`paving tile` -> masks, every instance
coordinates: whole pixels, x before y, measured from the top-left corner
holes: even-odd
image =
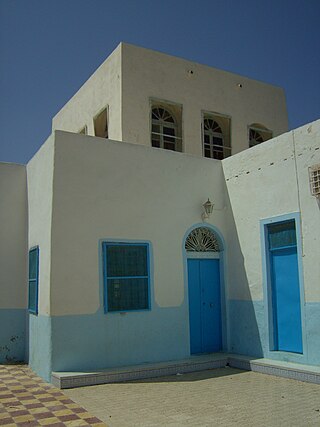
[[[39,426],[60,427],[64,426],[77,427],[90,425],[96,427],[141,427],[146,426],[151,427],[170,426],[174,427],[199,426],[226,426],[265,427],[278,426],[285,427],[320,426],[320,386],[284,378],[227,368],[153,379],[135,381],[119,384],[108,384],[61,391],[42,381],[27,366],[9,367],[0,366],[0,426],[10,427]]]
[[[49,427],[78,426],[94,426],[105,427],[107,425],[73,401],[59,390],[48,384],[38,377],[26,365],[0,365],[0,426],[11,427],[17,426],[22,427],[49,426]],[[86,420],[95,420],[92,424]]]
[[[64,391],[70,398],[112,427],[149,427],[172,426],[176,427],[197,426],[208,426],[279,427],[320,426],[320,385],[302,382],[290,379],[230,368],[219,369],[167,377],[135,381],[118,384],[109,384],[71,389]]]
[[[59,419],[55,417],[49,417],[51,418],[42,419],[38,420],[39,425],[46,426],[44,425],[48,425],[50,426],[54,424],[59,423]]]

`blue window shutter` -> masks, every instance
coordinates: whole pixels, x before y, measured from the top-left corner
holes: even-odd
[[[104,291],[105,311],[108,312],[143,310],[149,309],[149,261],[148,244],[144,243],[112,243],[104,242],[103,247],[104,275]]]
[[[34,314],[38,314],[38,288],[39,282],[38,284],[39,266],[39,247],[35,247],[29,251],[29,284],[28,305],[28,309],[30,313]]]

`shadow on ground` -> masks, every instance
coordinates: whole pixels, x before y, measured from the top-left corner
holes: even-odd
[[[211,378],[217,378],[236,375],[245,373],[247,371],[229,367],[226,367],[194,372],[184,373],[178,373],[178,374],[159,377],[142,379],[123,382],[117,384],[123,384],[146,383],[155,383],[172,382],[170,383],[179,382],[189,382],[200,381],[205,380]]]

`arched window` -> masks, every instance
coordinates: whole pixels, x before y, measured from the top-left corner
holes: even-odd
[[[209,114],[205,114],[203,118],[203,152],[205,157],[210,158],[221,160],[231,155],[230,136],[230,120],[228,117],[220,116],[216,116]]]
[[[150,99],[151,110],[150,118],[151,122],[151,144],[153,147],[182,152],[182,106],[183,105],[155,99]]]
[[[253,124],[249,126],[249,147],[252,147],[257,145],[272,138],[272,131],[268,130],[265,126],[258,124]]]
[[[152,125],[151,138],[153,147],[162,148],[174,151],[180,151],[177,148],[177,142],[178,138],[177,133],[178,127],[174,116],[166,109],[160,106],[152,108]]]
[[[219,159],[223,159],[223,138],[222,131],[220,127],[217,122],[210,118],[204,118],[204,153],[205,157]]]
[[[186,240],[185,244],[185,248],[187,252],[218,252],[221,250],[217,239],[213,231],[206,227],[198,227],[191,231]]]
[[[251,147],[256,145],[264,141],[262,135],[256,130],[251,128],[249,131],[249,146]]]
[[[94,119],[94,126],[95,136],[103,138],[108,138],[108,108],[109,107],[105,108],[96,115]]]

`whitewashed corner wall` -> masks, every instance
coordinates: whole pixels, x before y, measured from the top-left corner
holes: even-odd
[[[233,154],[248,148],[248,126],[253,123],[260,123],[272,130],[274,137],[288,130],[288,124],[285,97],[283,89],[228,72],[179,58],[124,43],[122,49],[122,140],[127,142],[150,145],[150,100],[176,103],[182,106],[182,126],[183,152],[196,155],[202,157],[202,137],[201,132],[202,112],[214,112],[231,117],[231,142]]]
[[[288,133],[227,159],[222,162],[233,217],[229,227],[227,244],[229,248],[228,268],[229,322],[230,351],[238,353],[277,358],[308,363],[320,363],[320,334],[315,325],[320,323],[320,289],[319,285],[320,269],[318,260],[320,255],[320,212],[318,203],[310,192],[308,169],[312,165],[320,163],[320,120]],[[262,258],[260,220],[298,212],[301,219],[302,260],[304,299],[302,307],[302,316],[305,344],[304,355],[298,356],[269,351],[269,334],[266,316],[266,295],[264,294],[263,271],[265,260]]]
[[[26,348],[27,334],[26,324],[27,320],[26,312],[27,298],[27,261],[26,257],[27,245],[27,192],[26,169],[23,165],[4,163],[0,163],[0,195],[1,199],[0,208],[0,269],[1,273],[0,292],[0,363],[9,363],[27,360]]]
[[[52,221],[51,228],[51,262],[50,317],[38,315],[38,322],[33,325],[35,331],[41,320],[44,333],[51,333],[51,342],[46,342],[47,350],[52,356],[52,366],[48,361],[42,376],[49,379],[51,370],[92,369],[138,363],[182,358],[189,355],[189,338],[185,267],[183,255],[183,240],[188,228],[201,221],[202,205],[209,197],[215,200],[217,209],[213,221],[222,234],[226,233],[225,222],[225,196],[221,162],[146,147],[57,131],[55,135]],[[121,241],[149,241],[151,250],[151,310],[143,312],[113,313],[104,313],[103,300],[102,265],[101,244],[102,240]]]
[[[39,278],[38,315],[29,314],[29,362],[32,369],[47,380],[49,380],[48,370],[51,370],[52,348],[52,334],[50,313],[51,313],[51,234],[52,223],[53,193],[54,155],[54,134],[52,134],[42,146],[36,154],[30,161],[27,166],[28,187],[29,239],[29,249],[38,246],[39,248]]]
[[[95,136],[93,118],[107,106],[109,118],[108,129],[109,137],[116,140],[122,140],[122,135],[121,120],[122,116],[121,105],[121,43],[78,91],[61,109],[52,120],[52,131],[61,130],[77,133],[86,125],[88,134],[89,135]]]
[[[183,152],[202,157],[202,142],[201,125],[203,112],[211,112],[231,117],[231,145],[233,154],[248,148],[248,126],[254,123],[261,124],[273,131],[274,137],[288,130],[288,123],[285,96],[283,89],[228,72],[179,58],[124,43],[121,43],[107,59],[57,114],[53,119],[52,130],[62,130],[78,133],[86,124],[89,135],[94,136],[93,118],[108,105],[109,109],[108,131],[110,139],[150,146],[150,99],[182,105],[182,140]]]

